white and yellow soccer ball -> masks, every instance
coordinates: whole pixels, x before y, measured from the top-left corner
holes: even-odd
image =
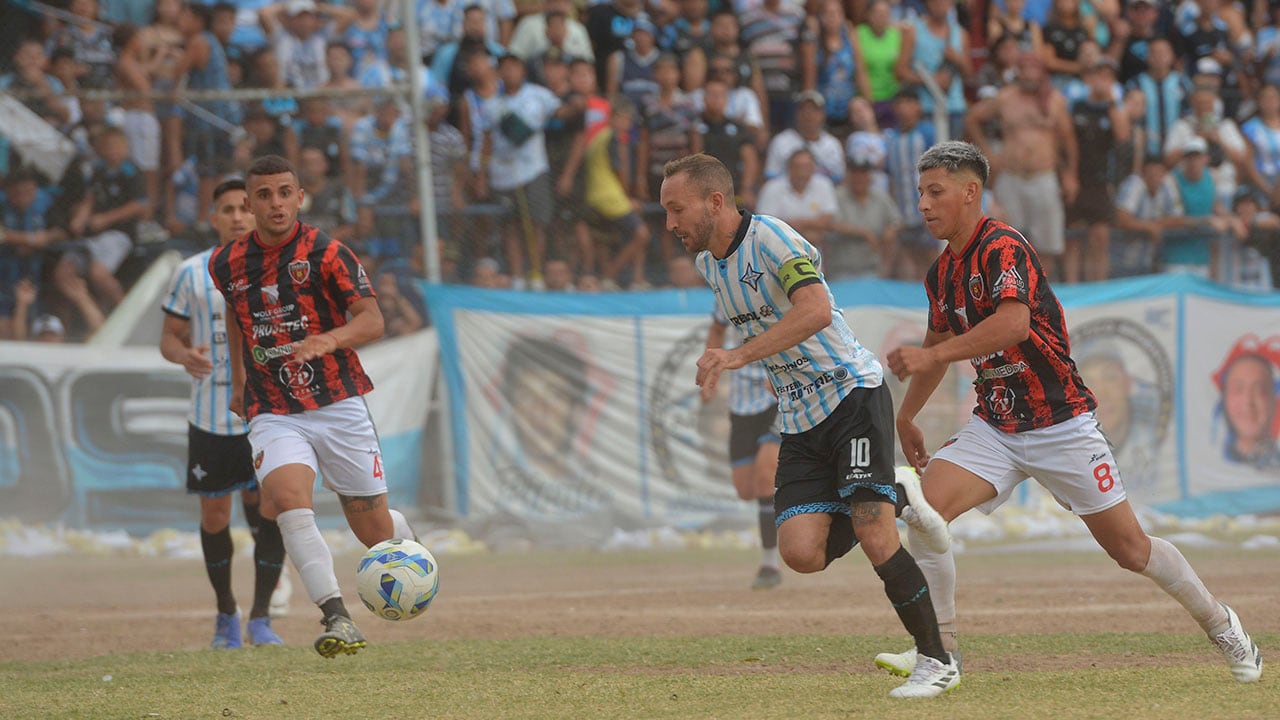
[[[361,600],[370,611],[382,618],[394,621],[414,619],[424,613],[436,595],[439,583],[439,565],[427,548],[413,540],[396,538],[381,542],[370,548],[360,560],[357,569],[357,591]]]

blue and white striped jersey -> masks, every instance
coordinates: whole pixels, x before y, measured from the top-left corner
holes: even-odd
[[[729,373],[729,394],[728,403],[730,412],[735,415],[744,416],[755,415],[777,406],[777,399],[772,392],[768,371],[763,362],[757,361]],[[742,344],[742,335],[732,326],[718,303],[714,308],[712,314],[714,322],[727,327],[725,349],[733,348]]]
[[[782,220],[766,215],[744,216],[725,259],[717,259],[707,250],[696,257],[697,268],[713,289],[720,308],[747,341],[769,329],[791,310],[789,291],[815,281],[823,283],[832,311],[832,324],[796,346],[762,359],[776,388],[782,433],[791,434],[807,431],[825,419],[855,387],[878,387],[883,381],[882,367],[874,354],[859,344],[820,273],[821,259],[819,251]]]
[[[208,356],[213,365],[213,372],[202,380],[192,379],[191,408],[188,417],[190,423],[203,431],[217,435],[240,435],[248,432],[248,426],[229,409],[231,394],[231,365],[226,333],[226,314],[224,298],[212,282],[207,265],[214,250],[210,249],[185,260],[175,271],[162,309],[169,314],[189,321],[190,341],[193,347],[204,345],[209,347]]]

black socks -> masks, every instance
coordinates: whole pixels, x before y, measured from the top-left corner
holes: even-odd
[[[947,663],[948,655],[943,648],[926,580],[914,559],[904,547],[900,548],[890,559],[873,568],[884,583],[886,593],[905,628],[915,640],[918,653]]]

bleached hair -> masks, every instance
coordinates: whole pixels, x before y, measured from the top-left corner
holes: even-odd
[[[917,164],[917,171],[922,174],[926,171],[937,168],[945,169],[949,173],[970,172],[976,176],[985,187],[989,176],[989,162],[980,149],[974,144],[962,141],[946,141],[932,146],[921,156]]]

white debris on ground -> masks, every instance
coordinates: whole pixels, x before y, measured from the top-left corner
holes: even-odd
[[[1051,502],[1032,507],[1008,504],[990,516],[972,511],[951,524],[956,552],[1096,551],[1096,546],[1080,520]],[[122,530],[79,530],[57,525],[27,525],[14,520],[0,519],[0,556],[27,557],[73,554],[197,559],[201,557],[199,532],[162,529],[142,537],[132,536]],[[1280,517],[1220,516],[1197,519],[1184,519],[1144,509],[1138,513],[1143,527],[1185,549],[1216,549],[1235,548],[1247,551],[1280,550]],[[749,549],[759,546],[755,528],[714,530],[655,527],[636,530],[615,529],[606,541],[597,546],[606,551],[706,549]],[[439,556],[490,552],[482,538],[472,537],[459,528],[434,530],[420,534],[420,541]],[[360,543],[347,528],[321,531],[334,553],[352,553],[360,551]],[[233,539],[239,555],[252,556],[252,542],[247,528],[233,527]]]

